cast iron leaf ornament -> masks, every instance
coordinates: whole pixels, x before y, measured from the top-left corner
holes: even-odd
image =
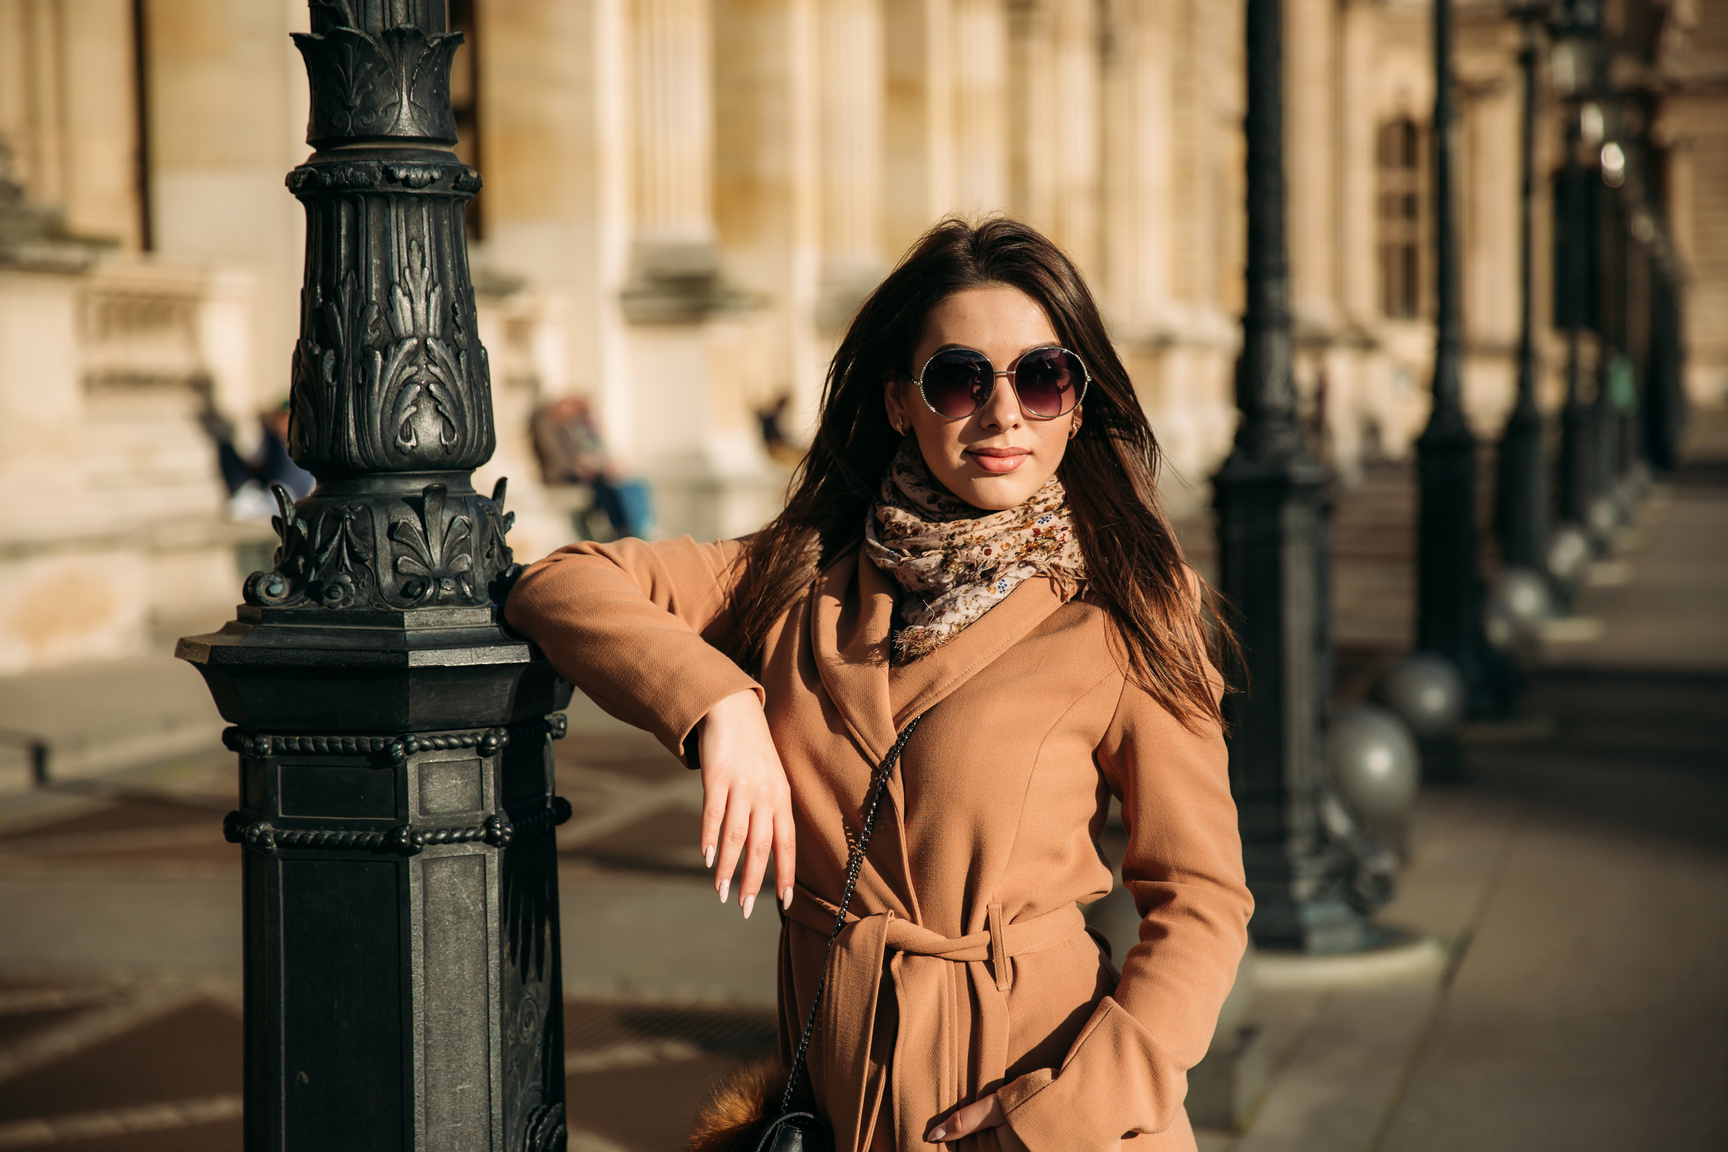
[[[307,64],[313,105],[307,139],[316,145],[342,139],[388,136],[451,143],[456,139],[449,97],[449,75],[455,51],[464,40],[461,32],[430,33],[413,24],[399,24],[371,34],[358,28],[349,4],[325,3],[316,7],[325,31],[292,35]]]
[[[280,540],[271,572],[253,572],[244,583],[243,596],[247,603],[262,606],[281,606],[294,599],[305,572],[308,532],[307,523],[298,513],[291,494],[282,484],[273,484],[271,488],[280,513],[272,518],[272,526]]]
[[[472,520],[466,514],[455,512],[445,519],[447,488],[441,484],[432,484],[423,489],[421,518],[418,522],[405,518],[392,521],[389,537],[406,548],[408,552],[398,554],[394,562],[397,573],[411,578],[402,586],[401,593],[412,604],[455,598],[459,594],[470,603],[476,599],[471,581],[474,565]]]
[[[313,537],[313,571],[316,582],[316,598],[324,607],[338,608],[347,606],[356,600],[357,578],[363,578],[368,565],[367,546],[359,537],[360,524],[369,523],[363,506],[352,504],[322,510]]]
[[[394,449],[405,455],[423,456],[434,447],[447,455],[465,443],[470,422],[466,391],[458,386],[465,374],[460,355],[445,338],[445,287],[433,273],[421,238],[409,237],[396,283],[391,288],[389,321],[398,341],[381,354],[374,353],[375,396],[392,396],[387,424]],[[461,327],[453,324],[453,336],[459,337]],[[422,236],[428,230],[422,220]]]

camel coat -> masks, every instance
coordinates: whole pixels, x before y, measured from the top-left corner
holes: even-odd
[[[1125,678],[1109,647],[1110,616],[1083,598],[1065,603],[1046,578],[1032,578],[939,650],[911,664],[889,667],[887,646],[897,586],[868,559],[852,552],[824,572],[771,633],[759,682],[722,654],[738,542],[700,544],[690,540],[572,545],[528,568],[508,599],[506,619],[544,649],[556,668],[614,716],[655,734],[674,755],[712,705],[736,691],[757,690],[790,782],[797,833],[797,896],[781,927],[780,979],[782,1045],[794,1044],[811,1001],[873,770],[909,719],[924,715],[892,776],[833,967],[810,1059],[811,1087],[842,1152],[925,1149],[924,1133],[958,1106],[999,1091],[1007,1125],[950,1147],[1065,1152],[1122,1148],[1146,1152],[1196,1148],[1183,1106],[1187,1069],[1202,1059],[1243,949],[1250,910],[1222,740],[1214,724],[1190,731]],[[1111,794],[1121,800],[1129,842],[1122,871],[1144,922],[1119,972],[1076,908],[1105,895],[1114,881],[1096,846]]]

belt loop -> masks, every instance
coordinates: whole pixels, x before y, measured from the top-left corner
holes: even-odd
[[[993,903],[988,906],[987,915],[987,924],[990,937],[991,960],[997,991],[1008,992],[1012,984],[1012,978],[1000,903]]]

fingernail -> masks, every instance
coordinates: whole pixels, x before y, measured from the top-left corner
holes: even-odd
[[[714,846],[710,845],[703,850],[705,867],[712,868],[714,864],[715,854],[716,850]]]
[[[939,1127],[932,1130],[928,1138],[929,1142],[935,1143],[944,1140],[945,1132],[943,1128]]]
[[[746,920],[750,918],[754,905],[756,897],[753,895],[745,897],[743,904],[743,916]]]
[[[722,880],[719,892],[719,901],[723,904],[727,902],[730,883],[730,877]]]
[[[789,910],[793,897],[793,888],[787,887],[781,894],[781,901],[784,909]]]

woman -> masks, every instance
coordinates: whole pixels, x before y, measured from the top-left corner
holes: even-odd
[[[910,721],[922,716],[889,780],[810,1046],[807,1097],[834,1128],[837,1150],[909,1150],[935,1143],[966,1149],[1194,1149],[1182,1103],[1186,1070],[1203,1056],[1241,954],[1249,912],[1198,579],[1185,565],[1154,488],[1157,446],[1088,291],[1067,257],[1033,229],[1003,218],[976,225],[948,220],[928,233],[861,307],[831,365],[817,436],[782,515],[747,540],[573,545],[528,569],[509,598],[506,615],[595,701],[700,764],[705,795],[701,850],[724,902],[740,862],[739,904],[750,915],[772,850],[780,906],[781,1047],[795,1045],[813,999],[874,771]],[[1120,799],[1129,840],[1122,872],[1145,920],[1119,973],[1076,909],[1112,887],[1096,845],[1111,794]]]

